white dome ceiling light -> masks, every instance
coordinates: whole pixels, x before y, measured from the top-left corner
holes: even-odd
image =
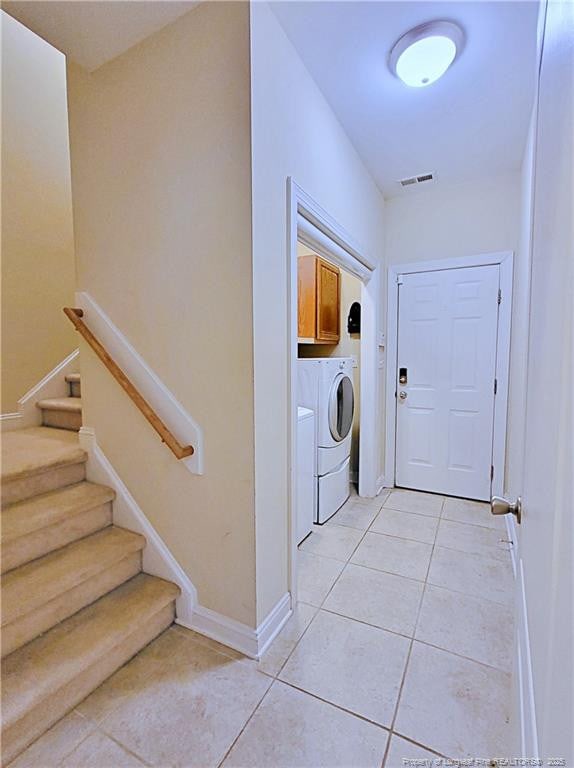
[[[447,21],[432,21],[416,27],[405,34],[397,41],[390,52],[389,65],[392,72],[407,85],[413,87],[424,87],[438,80],[448,69],[462,50],[464,43],[464,33],[458,25]]]

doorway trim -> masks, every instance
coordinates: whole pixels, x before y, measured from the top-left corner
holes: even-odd
[[[298,305],[297,244],[299,236],[303,242],[311,243],[312,229],[319,239],[313,239],[312,248],[361,279],[361,312],[362,322],[360,346],[360,395],[361,401],[359,447],[359,495],[373,498],[380,489],[377,485],[379,457],[378,352],[377,348],[381,276],[381,267],[369,257],[358,243],[289,176],[287,182],[287,224],[288,324],[289,332],[288,355],[288,454],[289,458],[288,499],[289,584],[293,605],[297,596],[296,571],[297,540],[294,515],[297,495],[297,459],[296,444],[297,422],[297,330]],[[330,251],[329,242],[335,246]]]
[[[494,403],[493,443],[492,462],[494,473],[491,485],[491,494],[502,495],[504,491],[504,480],[507,422],[512,302],[513,268],[514,252],[505,251],[477,255],[411,263],[390,265],[388,269],[387,296],[387,352],[385,434],[385,480],[390,487],[394,487],[396,474],[396,377],[398,346],[398,275],[472,267],[495,265],[500,266],[500,285],[502,298],[499,309],[497,339],[496,366],[497,392]]]

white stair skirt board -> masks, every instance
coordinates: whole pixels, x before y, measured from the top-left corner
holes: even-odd
[[[191,621],[185,621],[178,615],[176,619],[176,623],[193,630],[244,654],[252,659],[260,659],[276,637],[292,614],[291,597],[289,593],[285,593],[261,624],[256,629],[211,610],[200,605],[196,606]]]
[[[190,622],[197,603],[197,592],[192,582],[173,556],[163,540],[145,515],[103,452],[97,444],[94,429],[82,426],[79,432],[80,445],[88,454],[86,469],[86,478],[90,481],[111,487],[117,493],[112,508],[113,524],[144,535],[147,542],[143,554],[142,570],[147,573],[177,584],[182,591],[176,602],[176,616],[183,622]]]
[[[42,412],[35,404],[40,400],[67,397],[69,393],[65,375],[78,372],[79,366],[79,349],[76,349],[70,354],[51,371],[47,374],[18,401],[18,408],[16,412],[0,415],[0,424],[2,432],[42,425]]]
[[[87,452],[86,475],[87,480],[111,487],[117,493],[112,508],[113,524],[144,535],[147,543],[143,553],[143,572],[176,583],[182,591],[176,602],[176,623],[193,630],[236,650],[251,658],[259,659],[280,631],[292,613],[291,597],[288,592],[281,598],[263,622],[255,629],[198,604],[197,592],[190,579],[173,556],[167,546],[141,509],[97,443],[94,429],[82,426],[79,432],[80,445]]]
[[[147,364],[126,338],[89,294],[85,292],[78,292],[76,296],[76,306],[83,310],[86,324],[138,390],[174,434],[182,445],[191,444],[194,449],[193,456],[180,460],[192,474],[203,474],[204,465],[203,431],[198,424],[177,400],[153,370]]]

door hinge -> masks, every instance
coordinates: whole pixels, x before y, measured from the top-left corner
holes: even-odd
[[[490,473],[490,477],[491,481],[493,480],[494,476],[494,467],[495,466],[491,465]]]
[[[494,395],[498,394],[497,393],[497,378],[495,378],[494,381]]]
[[[402,285],[403,283],[403,275],[398,275],[397,278],[397,285]]]
[[[502,293],[501,289],[498,289],[497,301],[498,305],[500,305],[502,301]]]

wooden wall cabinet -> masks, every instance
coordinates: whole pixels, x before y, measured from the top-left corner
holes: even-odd
[[[340,272],[339,268],[314,255],[298,257],[298,335],[300,343],[316,343],[337,344],[340,339]]]

